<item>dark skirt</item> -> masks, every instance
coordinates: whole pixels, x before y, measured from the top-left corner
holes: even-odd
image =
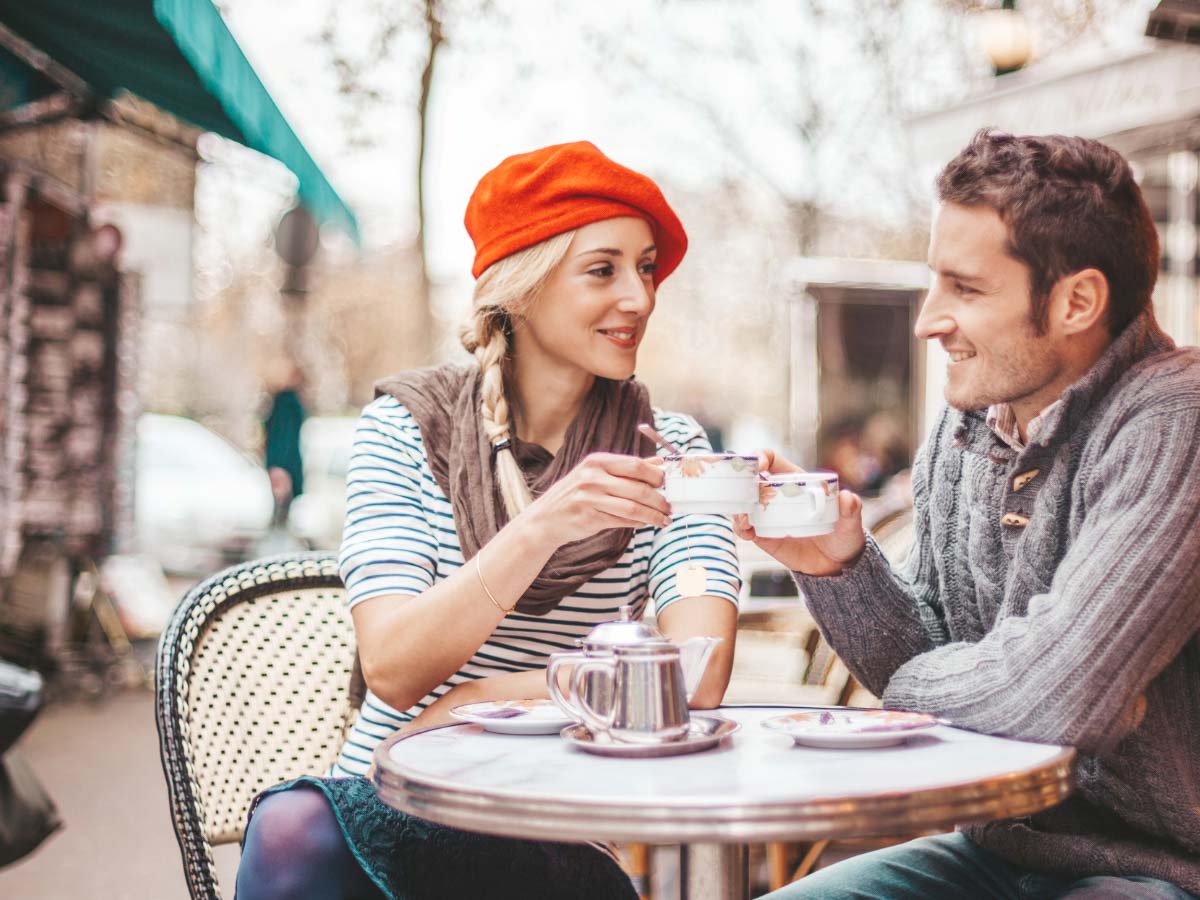
[[[608,900],[638,900],[628,876],[611,857],[591,845],[531,841],[490,836],[444,827],[397,811],[380,801],[373,785],[364,778],[319,778],[307,776],[274,787],[257,797],[249,813],[251,817],[263,796],[305,785],[319,789],[328,799],[349,847],[363,869],[389,900],[455,900],[459,898],[487,898],[494,900],[577,900],[584,897]]]

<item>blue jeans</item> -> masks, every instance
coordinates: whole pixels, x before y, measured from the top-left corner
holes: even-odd
[[[1163,880],[1139,876],[1095,876],[1076,880],[1024,871],[977,845],[958,832],[919,839],[852,858],[820,870],[767,896],[772,900],[942,900],[1050,900],[1057,897],[1072,900],[1195,900],[1193,895]]]

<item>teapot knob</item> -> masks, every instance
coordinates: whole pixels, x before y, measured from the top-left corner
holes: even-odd
[[[619,607],[620,622],[630,622],[634,620],[633,609],[633,605],[623,605]]]

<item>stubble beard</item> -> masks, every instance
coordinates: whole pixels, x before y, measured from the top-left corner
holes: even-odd
[[[996,345],[990,350],[988,363],[957,389],[947,380],[944,397],[949,405],[962,411],[983,410],[998,404],[1012,404],[1033,396],[1057,378],[1062,370],[1062,364],[1046,337],[1038,334],[1030,321],[1022,334],[1002,345]]]

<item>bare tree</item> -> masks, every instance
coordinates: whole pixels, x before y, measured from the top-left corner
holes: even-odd
[[[401,2],[370,0],[349,3],[333,1],[329,6],[324,26],[317,39],[325,50],[338,82],[338,93],[344,100],[343,125],[351,142],[360,146],[372,144],[376,138],[368,121],[384,107],[398,103],[411,103],[417,119],[416,164],[412,173],[415,200],[417,287],[421,302],[417,305],[419,320],[411,325],[422,337],[422,363],[431,361],[437,342],[426,242],[426,206],[425,175],[429,149],[429,125],[432,101],[441,52],[451,42],[454,23],[496,14],[491,0],[408,0]],[[397,71],[410,73],[414,96],[396,97],[380,79]],[[364,28],[370,39],[364,42],[360,38]]]

